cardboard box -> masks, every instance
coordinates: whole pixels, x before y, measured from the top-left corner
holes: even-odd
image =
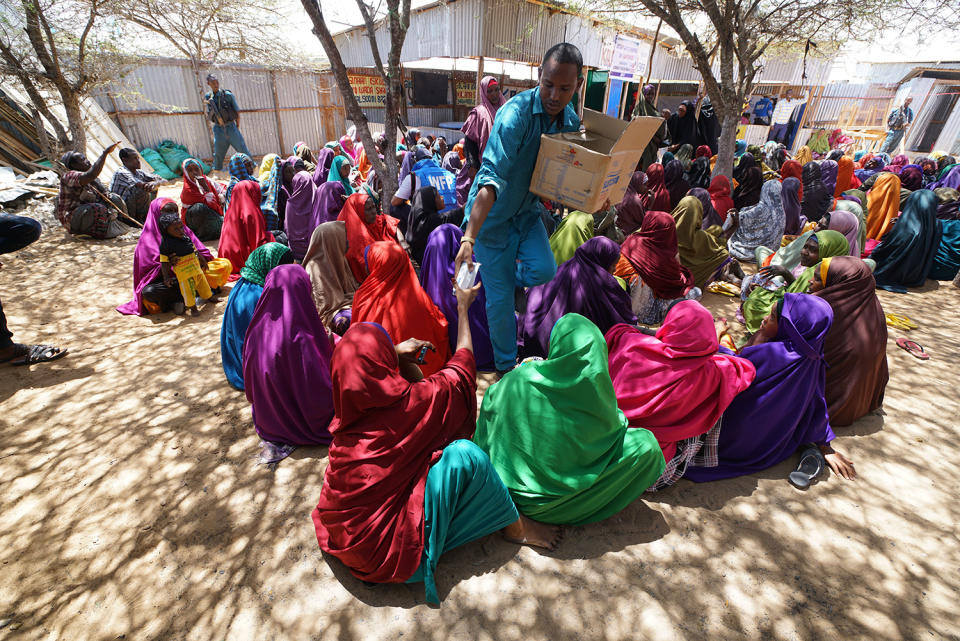
[[[582,121],[586,132],[577,132],[542,135],[540,149],[529,188],[532,193],[574,209],[592,213],[598,210],[608,197],[613,205],[622,199],[644,149],[663,123],[663,119],[656,117],[637,117],[629,122],[607,116],[595,111],[584,109]]]

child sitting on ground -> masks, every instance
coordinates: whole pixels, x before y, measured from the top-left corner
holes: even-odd
[[[183,314],[187,307],[197,312],[197,298],[202,298],[210,302],[217,302],[204,274],[208,261],[198,254],[192,241],[185,236],[179,214],[175,212],[164,212],[160,217],[159,222],[161,241],[159,248],[161,270],[164,284],[168,287],[172,287],[174,281],[178,282],[183,301],[174,303],[173,309],[176,314]]]

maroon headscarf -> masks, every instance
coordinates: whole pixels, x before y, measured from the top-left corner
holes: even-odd
[[[683,297],[694,283],[692,273],[677,260],[678,242],[675,222],[670,213],[659,211],[648,211],[645,215],[641,229],[629,235],[622,244],[621,253],[634,268],[642,281],[650,286],[657,298],[668,300]]]
[[[648,190],[641,200],[644,209],[648,211],[651,210],[663,211],[672,210],[669,191],[668,193],[664,181],[664,168],[662,164],[658,163],[652,163],[647,169],[646,173],[647,177],[647,186]]]
[[[646,190],[648,179],[644,172],[636,171],[633,175],[623,198],[617,207],[617,225],[625,235],[629,235],[639,228],[642,224],[645,210],[643,204],[643,200]]]

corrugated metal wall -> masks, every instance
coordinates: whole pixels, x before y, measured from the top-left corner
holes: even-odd
[[[809,122],[811,126],[823,126],[834,123],[842,127],[869,127],[878,128],[884,126],[889,104],[895,94],[895,90],[887,87],[871,84],[838,83],[825,86],[817,104],[816,110]]]
[[[276,71],[249,65],[226,65],[215,70],[223,88],[233,91],[241,111],[240,127],[250,152],[257,157],[270,153],[290,154],[294,143],[303,140],[316,150],[327,140],[337,137],[345,130],[342,100],[331,73],[286,70]],[[152,147],[162,140],[168,139],[184,145],[192,152],[207,158],[212,157],[212,147],[196,77],[186,60],[155,59],[133,69],[119,82],[100,91],[94,98],[138,148]]]
[[[613,42],[616,31],[590,19],[553,11],[543,5],[515,0],[459,0],[412,12],[410,24],[401,54],[402,63],[438,57],[483,57],[533,64],[539,64],[544,52],[553,44],[566,41],[577,45],[587,66],[599,67],[603,42]],[[698,82],[700,78],[689,57],[675,55],[662,46],[655,51],[652,76],[653,80]],[[366,31],[354,29],[334,36],[347,67],[373,67],[373,60]],[[801,85],[803,72],[803,59],[770,59],[766,60],[755,82]],[[806,84],[822,84],[830,73],[831,59],[810,57],[807,61]],[[389,49],[388,30],[384,21],[377,30],[376,38],[382,57]],[[719,63],[714,64],[714,72],[719,75]]]

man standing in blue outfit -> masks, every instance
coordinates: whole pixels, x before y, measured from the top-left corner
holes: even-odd
[[[465,207],[465,232],[455,262],[455,274],[464,262],[472,266],[474,253],[482,266],[481,276],[486,295],[486,310],[497,370],[501,375],[515,366],[517,355],[516,320],[514,313],[514,295],[516,287],[531,287],[547,282],[555,275],[556,265],[541,218],[543,207],[538,197],[528,190],[539,152],[541,134],[579,131],[580,120],[569,103],[583,83],[581,53],[574,45],[562,43],[552,46],[543,58],[538,86],[513,97],[497,111],[479,170],[471,188]]]
[[[213,74],[209,74],[206,80],[212,91],[204,95],[204,101],[206,106],[207,116],[213,124],[214,150],[214,161],[213,168],[218,171],[223,169],[223,163],[227,150],[231,146],[238,152],[251,156],[239,128],[239,109],[232,92],[220,89],[219,80]]]

